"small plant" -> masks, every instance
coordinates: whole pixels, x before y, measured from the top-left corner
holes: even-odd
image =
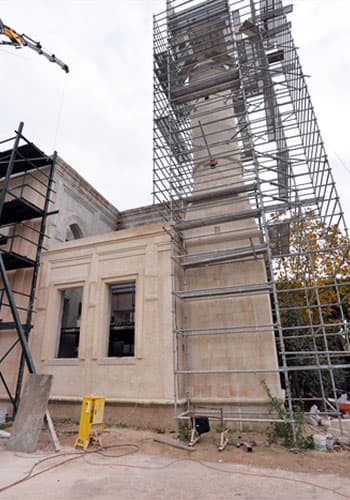
[[[223,430],[221,424],[219,424],[214,427],[214,431],[217,433],[221,433]]]
[[[13,422],[6,422],[4,423],[0,423],[0,430],[3,430],[7,428],[12,426]]]
[[[179,431],[178,436],[181,441],[184,442],[188,443],[190,440],[191,434],[191,430],[188,426],[187,424],[181,423],[179,425]]]
[[[119,423],[115,424],[115,427],[118,428],[129,428],[128,424],[124,422],[118,422]]]
[[[303,409],[301,407],[297,407],[294,412],[294,418],[296,430],[296,444],[298,448],[303,449],[309,449],[314,448],[313,438],[312,435],[306,435],[305,430],[305,417]]]
[[[267,433],[268,440],[270,444],[275,443],[279,443],[289,448],[295,446],[302,449],[313,448],[313,443],[312,436],[305,435],[305,418],[303,408],[297,407],[294,412],[295,434],[295,441],[294,439],[292,425],[288,422],[276,422],[272,423],[268,426]],[[269,399],[270,409],[269,414],[274,416],[281,420],[286,420],[288,416],[287,411],[283,403],[272,394],[264,379],[261,383]]]
[[[65,425],[68,424],[72,424],[73,422],[71,418],[65,417],[67,418],[62,418],[58,420],[58,423]]]

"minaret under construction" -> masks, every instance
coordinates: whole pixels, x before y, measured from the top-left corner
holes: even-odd
[[[336,213],[340,229],[345,227],[336,191],[328,192],[320,173],[330,179],[331,174],[291,34],[287,15],[293,9],[278,0],[208,0],[204,2],[169,0],[165,12],[155,17],[154,26],[154,201],[159,204],[172,238],[173,286],[174,380],[175,415],[178,420],[203,414],[231,421],[267,421],[267,389],[282,402],[286,398],[291,418],[293,418],[293,397],[290,385],[290,373],[299,370],[289,353],[297,349],[290,344],[292,337],[284,320],[286,307],[281,308],[281,293],[276,272],[280,263],[299,251],[291,245],[291,234],[295,226],[312,214],[330,225]],[[317,350],[324,352],[326,346],[314,341],[312,355],[305,362],[305,371],[318,370],[321,396],[325,396],[322,361]],[[316,303],[322,319],[309,318],[308,324],[296,324],[297,335],[313,337],[322,323],[324,340],[328,334],[322,318],[324,304]],[[305,308],[310,307],[309,284],[304,284]],[[296,293],[291,283],[288,297]],[[317,282],[315,278],[312,282],[316,296]],[[330,196],[330,205],[322,204]]]

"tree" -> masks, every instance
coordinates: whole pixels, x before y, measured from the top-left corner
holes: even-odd
[[[346,352],[350,345],[347,321],[350,317],[350,255],[348,238],[337,225],[329,225],[316,214],[315,210],[309,209],[302,214],[290,216],[285,212],[279,212],[272,215],[271,224],[289,224],[289,252],[278,257],[275,262],[275,270],[280,318],[284,334],[288,365],[297,366],[328,364],[328,353],[332,351],[332,364],[350,364],[350,359]],[[298,371],[290,373],[293,396],[315,397],[320,395],[323,387],[328,396],[333,392],[329,371]],[[345,391],[350,381],[349,370],[336,369],[334,373],[337,388]]]

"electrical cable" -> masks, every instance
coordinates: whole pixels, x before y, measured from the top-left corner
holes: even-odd
[[[96,450],[86,450],[82,452],[69,452],[47,457],[35,463],[30,470],[28,474],[21,479],[14,482],[4,487],[0,488],[0,493],[22,483],[39,475],[52,470],[60,466],[77,459],[83,457],[88,465],[97,466],[108,466],[121,467],[133,469],[152,470],[160,470],[165,469],[178,463],[186,462],[190,462],[199,464],[203,467],[217,472],[235,475],[282,481],[286,481],[311,487],[334,494],[343,498],[350,499],[350,495],[345,494],[338,491],[334,488],[327,487],[313,482],[299,479],[295,479],[284,476],[277,476],[270,474],[266,474],[243,471],[235,471],[219,468],[199,460],[187,459],[182,459],[174,460],[163,465],[153,466],[148,466],[114,463],[108,463],[100,464],[87,461],[86,456],[96,454],[106,457],[113,457],[115,456],[102,453],[102,450],[118,447],[132,447],[134,450],[124,454],[117,455],[118,458],[124,456],[135,453],[139,450],[139,446],[133,443],[125,443],[102,447]],[[73,456],[44,469],[33,474],[33,472],[38,465],[53,458],[70,455],[74,454]]]
[[[0,493],[1,493],[11,488],[46,472],[54,469],[60,466],[89,454],[101,454],[101,455],[113,457],[113,455],[107,455],[102,453],[102,450],[112,449],[110,448],[132,447],[133,450],[119,455],[115,455],[115,457],[120,457],[129,455],[135,453],[139,450],[139,446],[135,444],[131,443],[124,443],[122,444],[118,444],[101,447],[97,449],[90,450],[66,452],[45,457],[34,463],[28,473],[22,478],[16,481],[5,486],[0,488]],[[58,458],[65,456],[71,456],[70,458],[66,459],[35,473],[34,474],[34,470],[41,464],[50,460]]]
[[[139,450],[139,446],[135,444],[123,444],[121,445],[113,445],[102,447],[101,450],[98,450],[94,453],[104,457],[111,458],[118,458],[122,456],[126,456],[135,453]],[[104,451],[102,450],[106,450],[110,448],[114,448],[117,447],[127,447],[134,448],[134,449],[127,453],[116,455],[102,452]]]
[[[20,479],[1,488],[0,489],[0,493],[1,493],[28,480],[33,478],[48,471],[58,467],[66,463],[81,457],[84,454],[78,454],[78,456],[74,456],[70,458],[53,465],[53,466],[47,468],[34,474],[33,475],[30,471],[27,475]],[[38,465],[39,463],[38,461],[38,463],[33,465]]]
[[[57,455],[51,455],[44,458],[36,462],[29,471],[28,475],[32,474],[36,467],[42,463],[58,457],[70,455],[74,455],[81,456],[91,454],[98,454],[103,456],[112,457],[110,458],[117,457],[126,456],[135,453],[139,450],[139,446],[135,444],[129,443],[124,443],[122,444],[117,444],[100,447],[96,449],[80,451],[65,452]],[[104,454],[101,450],[107,450],[113,448],[120,448],[123,447],[131,447],[135,449],[132,451],[118,455],[112,455]]]
[[[287,481],[304,485],[309,486],[326,491],[331,492],[346,499],[350,499],[350,495],[343,494],[335,489],[323,486],[309,481],[290,478],[283,476],[276,476],[269,474],[263,474],[251,472],[220,469],[205,462],[191,459],[181,459],[173,461],[161,466],[145,466],[126,464],[118,464],[114,463],[102,464],[88,461],[85,456],[85,463],[95,466],[105,466],[112,467],[110,466],[133,468],[147,470],[162,470],[178,463],[187,461],[199,464],[208,469],[214,470],[217,472],[258,478],[263,479],[267,479]]]

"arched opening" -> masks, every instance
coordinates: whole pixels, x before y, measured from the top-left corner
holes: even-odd
[[[78,224],[74,223],[70,225],[69,225],[66,231],[66,236],[65,241],[70,241],[82,238],[83,236],[82,230],[80,228]]]

